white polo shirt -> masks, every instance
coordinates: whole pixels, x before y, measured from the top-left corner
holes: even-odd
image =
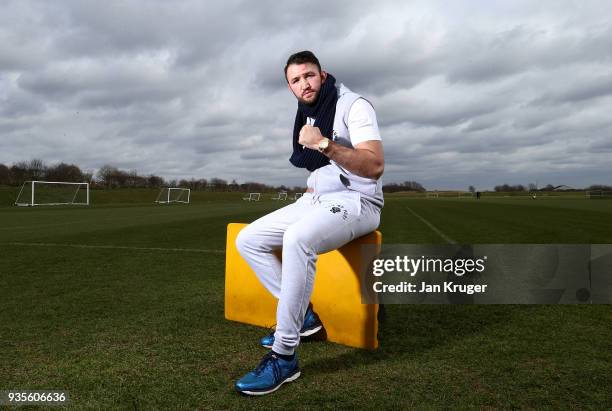
[[[333,136],[325,136],[346,147],[353,148],[361,142],[373,140],[381,140],[375,112],[371,104],[356,93],[351,92],[345,85],[341,84],[337,86],[339,95],[335,114]],[[315,196],[334,193],[347,192],[357,192],[373,203],[381,207],[383,206],[382,182],[380,178],[376,180],[359,176],[350,172],[332,160],[330,160],[330,164],[313,171],[308,178],[307,186],[312,189]],[[315,119],[307,118],[308,124],[313,124]]]

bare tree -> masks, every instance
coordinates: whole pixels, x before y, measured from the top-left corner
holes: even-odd
[[[149,187],[160,187],[165,184],[163,178],[160,177],[155,175],[150,175],[148,178],[148,179],[147,183]]]
[[[211,187],[212,185],[213,191],[226,191],[227,187],[227,181],[219,178],[212,178],[210,182]]]
[[[10,168],[11,182],[12,185],[21,185],[24,181],[32,179],[28,171],[28,162],[22,161],[13,164]]]
[[[32,159],[28,164],[28,171],[30,175],[33,180],[39,180],[44,178],[45,176],[46,166],[45,168],[44,162],[40,159]]]
[[[98,174],[98,179],[102,185],[106,186],[107,188],[111,188],[115,183],[114,178],[119,171],[117,168],[109,165],[103,165],[98,171],[97,176]]]
[[[426,191],[424,187],[419,183],[415,181],[406,181],[403,183],[398,184],[396,183],[387,184],[383,186],[383,191],[388,193],[404,191],[411,191],[422,192]]]
[[[0,185],[8,185],[11,183],[10,178],[10,172],[9,168],[5,165],[0,163]]]
[[[202,178],[197,180],[197,185],[198,189],[205,190],[208,184],[208,183],[207,179]]]
[[[46,179],[52,181],[79,182],[85,181],[85,178],[80,168],[77,165],[62,163],[57,164],[46,169]]]
[[[497,192],[519,192],[526,191],[525,187],[522,185],[516,185],[502,184],[504,185],[499,185],[494,187],[494,191]]]

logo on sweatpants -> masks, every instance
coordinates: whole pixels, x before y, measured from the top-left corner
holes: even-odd
[[[345,221],[348,217],[348,212],[344,207],[343,205],[339,204],[335,205],[334,205],[330,208],[330,212],[334,213],[332,214],[342,213],[342,217]]]

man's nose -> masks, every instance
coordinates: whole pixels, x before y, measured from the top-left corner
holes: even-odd
[[[301,86],[303,90],[310,88],[310,83],[309,85],[308,79],[304,78],[303,78],[301,82]]]

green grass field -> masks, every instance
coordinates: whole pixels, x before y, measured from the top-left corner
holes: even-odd
[[[260,398],[241,397],[234,392],[233,382],[257,364],[265,352],[256,342],[267,330],[223,320],[225,228],[228,222],[249,222],[280,205],[268,199],[255,204],[239,200],[242,194],[193,193],[191,205],[158,206],[151,203],[157,194],[149,190],[93,191],[91,207],[12,207],[14,188],[0,188],[0,390],[67,389],[73,409],[178,409],[361,408],[372,409],[427,408],[612,409],[612,308],[604,305],[558,306],[464,306],[388,305],[380,333],[380,350],[370,352],[325,342],[305,342],[298,350],[303,377],[274,394]],[[461,243],[612,243],[612,202],[569,198],[420,199],[387,196],[381,227],[386,243],[444,243],[449,238]]]

